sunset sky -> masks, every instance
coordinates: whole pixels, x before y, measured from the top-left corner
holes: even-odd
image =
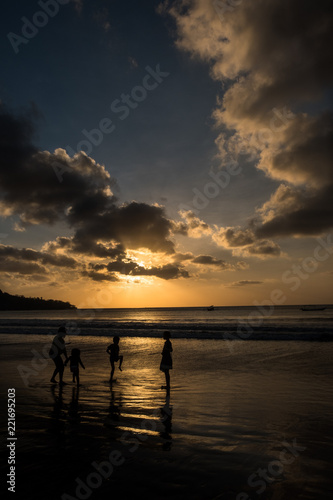
[[[0,289],[10,293],[69,301],[79,307],[152,307],[163,306],[248,305],[270,299],[273,290],[282,290],[286,304],[332,303],[333,253],[333,227],[332,18],[332,5],[330,1],[285,0],[182,0],[178,1],[130,0],[21,1],[7,2],[1,17],[2,74],[0,88],[1,169],[0,174]]]

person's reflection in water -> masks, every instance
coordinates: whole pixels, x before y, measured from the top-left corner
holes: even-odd
[[[115,391],[113,390],[111,385],[110,390],[110,402],[108,414],[104,425],[112,427],[117,427],[120,417],[121,413],[120,412],[120,407],[122,406],[121,401],[121,394],[116,395]]]
[[[69,406],[68,413],[68,419],[71,424],[76,424],[80,422],[81,418],[78,411],[79,409],[79,386],[72,388],[72,397],[71,402]]]
[[[163,439],[163,443],[162,447],[164,451],[170,451],[172,444],[172,438],[171,434],[172,430],[172,408],[170,405],[170,396],[171,395],[167,394],[165,404],[161,409],[162,422],[164,429],[160,433],[160,435]]]
[[[63,400],[63,389],[62,385],[57,386],[53,385],[55,386],[51,386],[51,393],[54,401],[53,404],[53,409],[51,413],[51,419],[53,423],[53,432],[60,434],[64,434],[65,430],[65,412],[66,406]]]

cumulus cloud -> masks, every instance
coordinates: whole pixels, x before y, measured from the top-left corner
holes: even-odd
[[[189,210],[190,211],[181,211],[180,214],[183,220],[181,223],[175,224],[173,229],[175,233],[183,234],[193,238],[200,238],[203,236],[209,236],[212,232],[212,228],[205,222],[196,216],[193,212]]]
[[[52,224],[61,220],[65,220],[72,224],[83,220],[90,213],[95,214],[104,209],[113,201],[110,188],[113,182],[109,174],[104,167],[98,164],[82,152],[70,158],[63,149],[56,150],[53,154],[47,151],[39,151],[33,146],[34,124],[26,115],[15,116],[5,109],[0,108],[1,157],[0,184],[1,188],[0,207],[0,214],[6,216],[18,214],[22,228],[35,224]],[[63,168],[64,175],[61,183],[57,177],[56,172]]]
[[[155,276],[166,280],[178,278],[189,278],[190,276],[187,270],[179,266],[171,264],[167,264],[163,266],[154,267],[150,268],[145,268],[141,266],[136,267],[130,274],[134,276]]]
[[[270,240],[260,239],[260,235],[255,233],[257,232],[252,229],[247,229],[243,230],[238,227],[233,228],[230,227],[226,228],[219,228],[213,235],[213,240],[220,246],[227,248],[231,248],[233,251],[233,255],[237,256],[265,258],[272,257],[279,257],[282,253],[279,245],[275,242]]]
[[[310,102],[319,102],[333,83],[333,55],[331,49],[333,38],[333,10],[330,0],[323,0],[319,5],[309,0],[292,0],[287,3],[276,0],[259,0],[231,3],[207,0],[183,0],[176,3],[165,3],[165,9],[175,20],[177,32],[176,45],[182,49],[210,64],[212,77],[224,83],[224,94],[218,97],[218,103],[213,115],[222,130],[216,141],[222,163],[226,157],[247,154],[244,158],[256,161],[257,167],[282,184],[269,201],[254,214],[255,227],[245,228],[241,234],[235,227],[221,236],[227,244],[238,246],[244,238],[243,245],[251,244],[250,240],[277,236],[316,235],[330,229],[333,224],[331,201],[333,192],[332,139],[333,124],[331,111],[309,115],[299,110]],[[258,245],[252,248],[254,253],[258,250]]]
[[[119,281],[119,279],[115,274],[111,273],[105,273],[97,272],[93,270],[84,270],[80,273],[83,277],[87,277],[93,280],[94,281],[98,282],[102,281],[113,282]]]
[[[71,157],[61,148],[52,153],[38,150],[33,144],[34,126],[32,113],[16,115],[2,107],[0,111],[1,162],[0,179],[0,216],[16,218],[16,229],[26,230],[35,225],[64,225],[72,231],[71,236],[61,236],[44,244],[41,251],[31,249],[0,245],[3,271],[40,277],[37,282],[57,268],[69,279],[75,276],[96,281],[121,281],[122,277],[149,276],[166,280],[173,279],[189,278],[190,274],[181,262],[206,266],[214,266],[219,271],[244,267],[207,255],[195,256],[192,252],[176,253],[174,235],[181,235],[197,238],[213,235],[214,229],[190,211],[180,213],[183,219],[177,222],[168,218],[163,207],[156,204],[150,205],[133,201],[121,205],[111,191],[116,182],[104,167],[82,152]],[[152,253],[155,257],[145,264],[132,257],[135,250]]]
[[[219,228],[213,235],[213,240],[218,244],[222,246],[229,247],[238,247],[245,246],[251,244],[255,241],[255,236],[252,230],[249,229],[243,230],[240,228],[235,228],[229,227],[227,228]]]
[[[103,165],[99,164],[82,152],[75,154],[72,159],[63,149],[58,149],[53,153],[37,150],[32,143],[34,128],[31,118],[25,115],[15,116],[4,108],[0,108],[1,161],[2,165],[0,172],[0,214],[4,217],[15,215],[19,217],[19,227],[24,228],[32,225],[64,222],[75,230],[74,245],[99,252],[108,251],[97,243],[114,241],[117,245],[124,245],[128,248],[147,248],[154,252],[162,251],[168,253],[174,253],[174,244],[171,239],[173,224],[166,216],[163,207],[141,203],[131,202],[120,206],[111,191],[115,183]]]
[[[116,276],[115,272],[119,275],[130,276],[154,276],[163,279],[167,279],[186,278],[190,277],[188,271],[178,264],[173,264],[169,263],[161,266],[155,266],[147,267],[140,265],[136,262],[127,259],[125,260],[118,260],[102,264],[90,263],[90,267],[92,270],[85,271],[84,274],[91,277],[96,280],[101,279],[109,280],[110,276]],[[109,274],[99,273],[103,270],[107,270]]]
[[[46,274],[47,272],[46,268],[37,263],[29,262],[23,262],[18,260],[12,259],[6,259],[0,261],[0,271],[2,272],[19,274],[28,275],[34,275],[35,273],[42,274]]]
[[[166,216],[163,207],[148,205],[144,203],[132,202],[121,206],[116,206],[110,207],[102,213],[95,214],[90,214],[89,218],[80,223],[74,237],[75,242],[83,245],[88,244],[92,241],[109,241],[114,240],[129,248],[135,249],[146,248],[154,252],[174,253],[174,244],[171,239],[173,224]]]
[[[195,257],[194,256],[192,252],[186,252],[184,253],[178,252],[173,255],[173,259],[175,262],[179,262],[191,260]]]
[[[253,256],[261,258],[276,257],[281,255],[281,250],[278,244],[272,241],[268,240],[261,240],[252,245],[246,247],[241,250],[240,254],[244,256]]]
[[[263,116],[274,107],[285,104],[292,99],[302,100],[316,97],[331,83],[333,75],[333,59],[331,51],[333,26],[331,1],[327,0],[321,2],[320,7],[309,0],[291,0],[287,5],[277,0],[254,0],[250,2],[240,2],[233,8],[221,12],[224,2],[213,2],[209,0],[184,0],[165,7],[176,21],[178,36],[176,42],[177,46],[188,51],[193,55],[211,63],[212,75],[219,79],[237,80],[225,94],[225,106],[228,115],[243,117]]]
[[[35,280],[34,275],[42,275],[46,274],[53,268],[73,269],[77,267],[77,263],[75,259],[64,255],[58,255],[50,253],[37,251],[32,249],[20,249],[7,245],[0,245],[0,270],[17,274],[31,275],[33,280],[41,281],[41,278]]]
[[[39,262],[45,265],[50,265],[60,267],[75,268],[77,264],[76,260],[72,258],[68,257],[64,255],[57,255],[50,253],[42,252],[31,249],[25,249],[27,248],[20,249],[7,245],[0,245],[0,257],[5,260],[26,261]]]

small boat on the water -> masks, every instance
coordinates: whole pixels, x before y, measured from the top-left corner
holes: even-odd
[[[210,311],[214,310],[214,306],[212,305],[206,308],[208,309],[206,310]]]
[[[319,307],[311,306],[304,306],[306,307],[301,307],[301,310],[304,311],[322,311],[326,309],[326,307],[317,306]]]

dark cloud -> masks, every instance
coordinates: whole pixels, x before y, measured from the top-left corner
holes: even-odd
[[[1,190],[0,211],[1,215],[19,214],[21,227],[26,227],[32,224],[52,224],[58,221],[63,220],[72,223],[77,219],[83,220],[90,213],[94,214],[108,206],[113,199],[109,194],[110,186],[114,183],[105,169],[83,153],[79,153],[71,158],[61,149],[56,150],[54,154],[44,151],[37,150],[32,143],[34,124],[27,116],[15,116],[0,108],[0,135],[2,136],[0,154],[1,167],[0,172],[0,186]],[[64,168],[61,180],[55,173]]]
[[[137,249],[142,248],[147,248],[154,252],[174,253],[174,244],[170,239],[173,225],[171,221],[166,218],[163,207],[148,205],[144,203],[132,202],[119,207],[114,206],[102,214],[91,216],[82,223],[74,236],[74,243],[84,246],[91,243],[91,241],[118,241],[127,248]]]
[[[316,235],[328,231],[333,225],[333,211],[332,207],[333,189],[333,113],[326,113],[315,118],[297,117],[286,132],[286,145],[276,150],[274,154],[267,152],[262,155],[259,167],[266,171],[271,177],[286,181],[291,184],[281,184],[277,190],[258,212],[261,218],[255,231],[257,238],[265,237],[299,235]]]
[[[235,282],[230,284],[229,286],[234,287],[240,287],[252,285],[257,285],[265,283],[263,281],[249,280],[240,280],[242,281]]]
[[[235,228],[228,228],[220,234],[225,240],[226,245],[230,247],[236,247],[245,246],[253,243],[255,239],[252,230],[243,230]]]
[[[255,215],[256,223],[249,229],[230,228],[223,234],[226,246],[234,247],[254,245],[248,249],[251,254],[258,254],[260,247],[266,254],[279,255],[279,249],[257,242],[262,238],[282,236],[316,235],[328,231],[333,225],[332,199],[333,191],[333,123],[331,111],[315,116],[299,111],[311,102],[311,114],[330,105],[326,96],[333,82],[333,6],[331,1],[293,0],[282,2],[278,0],[254,0],[250,2],[211,2],[207,0],[182,0],[175,3],[165,2],[166,10],[174,17],[177,27],[177,46],[210,63],[213,77],[229,84],[228,88],[220,98],[214,116],[223,129],[216,141],[222,160],[229,155],[235,156],[246,152],[251,153],[251,160],[256,160],[258,168],[262,170],[270,177],[283,183],[272,198]]]
[[[131,275],[136,276],[155,276],[165,280],[183,278],[190,278],[188,271],[176,265],[172,264],[167,264],[159,267],[146,268],[139,266],[130,273]]]
[[[31,249],[20,249],[10,246],[0,245],[0,257],[8,262],[8,260],[19,261],[29,261],[38,262],[42,264],[60,267],[75,268],[77,263],[76,263],[75,259],[68,257],[64,255],[56,255],[49,253],[42,252]]]
[[[169,279],[188,278],[189,274],[182,266],[175,264],[168,264],[161,266],[155,266],[147,268],[127,259],[125,262],[120,260],[103,264],[97,264],[91,263],[90,266],[95,271],[100,271],[105,269],[112,273],[119,273],[119,275],[136,276],[154,276],[159,278],[168,280]]]
[[[270,257],[277,257],[281,255],[281,250],[278,244],[270,240],[262,239],[264,235],[259,233],[259,229],[253,229],[255,226],[255,221],[250,222],[251,227],[243,230],[238,227],[233,228],[219,229],[213,236],[213,240],[220,246],[233,249],[234,255],[255,256],[263,258]],[[242,269],[242,263],[240,261],[237,268]]]
[[[225,96],[225,106],[229,108],[230,114],[237,110],[240,115],[251,117],[259,115],[263,116],[274,107],[283,106],[293,101],[316,99],[333,80],[333,57],[331,49],[333,38],[333,14],[332,3],[328,0],[322,0],[319,5],[309,0],[291,0],[287,4],[278,0],[256,0],[251,2],[243,2],[236,12],[230,13],[226,20],[230,22],[232,32],[231,42],[237,43],[233,37],[239,35],[238,43],[246,43],[246,50],[229,58],[229,71],[233,63],[240,71],[249,70],[249,75],[231,89],[230,94]],[[219,69],[228,68],[222,60]]]
[[[333,184],[333,170],[332,166],[333,150],[333,113],[328,112],[314,117],[303,115],[296,116],[285,129],[283,135],[281,146],[276,145],[274,151],[269,150],[263,151],[258,167],[265,171],[269,176],[275,179],[289,182],[296,185],[304,185],[318,189]]]
[[[252,256],[267,257],[276,257],[281,255],[281,250],[278,244],[272,241],[263,240],[257,242],[253,245],[246,247],[245,252],[244,250],[244,255]]]
[[[333,10],[331,0],[322,0],[319,5],[309,0],[291,0],[287,3],[276,0],[254,0],[250,2],[230,2],[226,9],[227,2],[212,2],[208,0],[184,0],[166,5],[172,5],[168,10],[176,21],[178,33],[177,45],[211,64],[213,77],[224,81],[228,79],[234,80],[224,96],[222,109],[225,123],[238,125],[239,120],[262,121],[272,108],[287,105],[291,102],[315,99],[331,84],[333,76],[333,55],[330,49],[333,41]]]
[[[288,212],[284,211],[283,208],[277,205],[270,219],[261,224],[256,228],[255,233],[258,238],[279,237],[285,237],[294,235],[305,236],[313,236],[323,234],[333,227],[333,210],[332,206],[333,192],[333,187],[329,186],[320,190],[311,195],[304,195],[302,198],[295,190],[295,197],[297,201],[298,207]]]
[[[29,115],[15,116],[4,109],[0,107],[0,133],[1,141],[0,160],[1,164],[0,177],[0,216],[19,215],[21,229],[31,225],[64,222],[75,230],[73,242],[59,240],[59,245],[71,245],[74,250],[99,256],[114,257],[120,246],[136,249],[147,248],[154,252],[174,253],[174,243],[170,240],[174,225],[165,215],[163,207],[134,202],[118,206],[116,198],[111,194],[115,182],[103,166],[98,164],[83,152],[77,153],[71,159],[63,149],[58,149],[53,153],[37,150],[33,145],[34,124]],[[104,247],[101,242],[108,243]]]
[[[94,281],[100,282],[101,281],[115,282],[119,281],[119,279],[115,274],[111,273],[102,273],[94,271],[89,271],[85,270],[80,274],[84,277],[87,277]]]
[[[34,275],[35,273],[40,274],[46,274],[47,272],[46,268],[36,263],[30,262],[24,262],[17,260],[5,259],[0,261],[0,272],[15,273],[27,275]]]
[[[100,258],[125,258],[126,254],[124,246],[120,244],[107,245],[93,241],[88,238],[85,240],[77,240],[72,237],[57,237],[55,241],[48,242],[44,246],[45,249],[51,252],[55,252],[59,249],[65,249],[67,252],[94,256]]]
[[[194,257],[193,253],[189,252],[183,253],[178,252],[173,255],[173,260],[176,262],[180,262],[188,260],[192,260]]]
[[[225,261],[220,259],[217,259],[209,255],[199,255],[192,260],[193,263],[198,264],[208,265],[217,266],[222,269],[230,269],[231,265]]]

